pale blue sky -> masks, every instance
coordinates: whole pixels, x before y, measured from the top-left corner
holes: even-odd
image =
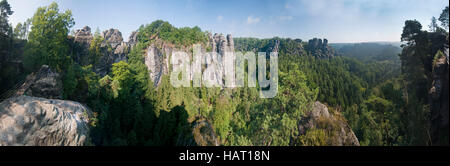
[[[55,0],[63,10],[71,9],[75,20],[74,29],[78,29],[86,25],[90,26],[94,31],[97,27],[101,30],[116,28],[122,32],[126,41],[130,33],[135,30],[141,25],[150,23],[155,20],[160,19],[168,21],[176,27],[193,26],[198,26],[203,30],[207,30],[216,33],[230,33],[234,36],[247,37],[269,38],[274,36],[296,38],[306,40],[315,37],[328,38],[331,43],[342,42],[395,41],[399,41],[404,21],[408,19],[416,19],[420,21],[425,29],[429,23],[432,16],[438,17],[444,7],[448,5],[448,0],[232,0],[228,1],[210,0]],[[14,12],[10,19],[14,25],[31,17],[39,6],[49,5],[53,0],[8,0]]]

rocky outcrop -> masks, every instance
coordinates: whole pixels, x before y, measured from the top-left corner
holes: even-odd
[[[192,131],[195,142],[197,146],[219,146],[220,144],[214,131],[214,130],[208,121],[204,119],[199,119],[195,121],[194,121],[192,125],[193,125]]]
[[[88,26],[86,26],[81,29],[76,30],[74,34],[75,42],[76,42],[89,45],[93,38],[92,34],[91,33],[91,28]]]
[[[149,70],[150,78],[153,82],[155,86],[160,85],[162,77],[170,73],[169,61],[169,57],[172,56],[172,53],[178,51],[186,52],[192,61],[192,46],[184,47],[177,47],[171,43],[158,39],[156,37],[150,40],[154,41],[147,47],[144,62]],[[223,73],[225,72],[223,66],[223,57],[225,54],[225,52],[234,52],[234,42],[232,36],[230,35],[225,36],[221,34],[213,34],[215,35],[208,34],[208,41],[206,45],[202,45],[202,49],[200,50],[203,54],[209,51],[217,53],[215,57],[210,54],[202,58],[203,64],[213,65],[219,70],[215,70],[213,74],[218,81],[220,85],[224,86],[223,79]],[[178,66],[173,66],[174,69]]]
[[[112,28],[108,30],[102,32],[101,36],[110,44],[114,46],[117,45],[121,44],[123,42],[122,33],[117,29],[112,29]]]
[[[74,37],[74,44],[72,47],[76,48],[73,50],[76,50],[74,60],[80,64],[83,65],[88,65],[89,63],[88,57],[89,55],[89,49],[91,42],[93,38],[91,31],[91,28],[87,26],[86,26],[81,29],[75,30]]]
[[[429,96],[431,116],[430,123],[431,121],[431,132],[430,132],[432,140],[431,140],[433,145],[448,145],[449,141],[449,72],[448,55],[448,51],[445,52],[446,55],[439,58],[435,60],[433,64],[432,75],[432,86],[429,91]]]
[[[312,110],[307,112],[305,116],[303,117],[299,126],[299,131],[300,135],[304,135],[308,132],[313,129],[318,129],[326,131],[327,135],[327,139],[326,144],[334,146],[360,146],[359,142],[356,136],[346,121],[340,113],[336,112],[330,113],[326,105],[319,102],[315,102]]]
[[[77,102],[60,100],[55,100],[26,96],[21,96],[17,97],[11,98],[0,103],[0,146],[7,146],[23,145],[30,146],[79,146],[84,145],[87,143],[89,131],[89,117],[91,114],[89,109]]]
[[[304,48],[312,55],[318,57],[325,58],[329,58],[334,56],[335,54],[335,52],[333,48],[329,46],[328,45],[328,40],[326,39],[322,39],[314,38],[308,41],[308,45]]]
[[[234,42],[232,37],[229,33],[226,37],[221,34],[217,34],[217,33],[213,35],[209,34],[208,33],[209,38],[208,45],[211,46],[212,50],[213,51],[218,53],[222,55],[226,52],[234,52]]]
[[[23,83],[14,96],[26,95],[30,96],[41,97],[51,99],[62,99],[63,89],[62,81],[60,74],[54,71],[47,65],[43,65],[38,72],[33,73],[27,76],[25,83]]]
[[[129,52],[130,45],[135,45],[136,40],[133,40],[133,43],[129,44],[129,43],[123,41],[122,33],[116,29],[110,29],[100,33],[104,40],[101,46],[102,57],[99,57],[98,63],[93,64],[94,71],[101,76],[108,74],[113,63],[116,63],[122,61],[127,61],[127,56]],[[74,38],[74,42],[78,44],[79,47],[75,61],[82,65],[88,65],[89,63],[88,58],[89,54],[89,50],[90,44],[93,38],[91,30],[87,25],[81,29],[75,31]],[[137,39],[135,32],[130,38]]]
[[[128,42],[128,46],[129,44],[130,48],[137,44],[138,40],[137,37],[137,33],[138,35],[137,31],[133,31],[129,37]]]
[[[113,63],[116,63],[122,61],[127,61],[128,47],[127,43],[123,42],[123,40],[122,35],[120,31],[116,29],[108,29],[110,30],[103,31],[101,35],[103,37],[104,41],[101,45],[104,51],[103,56],[100,58],[100,62],[96,65],[95,72],[103,76],[109,73],[111,67]]]
[[[150,78],[153,82],[155,86],[157,86],[161,83],[162,77],[163,75],[167,75],[169,72],[169,57],[172,53],[174,51],[174,47],[172,45],[168,45],[161,41],[157,41],[157,42],[152,44],[148,47],[146,51],[146,55],[144,59],[144,62],[147,67],[149,71]]]

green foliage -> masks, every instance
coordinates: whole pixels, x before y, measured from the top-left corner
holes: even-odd
[[[291,70],[281,70],[279,77],[279,91],[277,96],[272,99],[261,99],[257,97],[250,97],[258,94],[250,93],[252,89],[247,89],[239,94],[244,96],[241,98],[243,100],[237,107],[236,113],[239,113],[247,125],[237,125],[233,127],[237,133],[249,139],[252,143],[252,145],[280,145],[284,146],[289,145],[293,145],[295,140],[294,138],[298,136],[298,125],[304,112],[311,109],[313,103],[316,99],[318,91],[310,89],[307,85],[307,80],[304,74],[300,71],[294,63],[285,65],[291,65]],[[249,98],[252,100],[246,101],[244,98]],[[248,95],[251,95],[248,97],[244,97]]]
[[[227,99],[223,97],[215,101],[214,110],[212,113],[211,118],[213,122],[213,126],[215,127],[215,130],[218,134],[220,138],[221,138],[224,142],[227,137],[230,131],[230,123],[232,110],[231,105]]]
[[[26,67],[27,66],[34,70],[44,64],[46,64],[58,71],[65,71],[71,63],[69,52],[69,45],[67,37],[70,28],[75,24],[70,10],[65,11],[64,13],[60,13],[57,3],[53,3],[48,6],[38,8],[32,19],[32,27],[28,37],[29,41],[28,42],[26,55],[27,55]]]
[[[208,32],[203,32],[197,27],[176,28],[167,22],[158,20],[139,28],[137,44],[131,48],[127,62],[123,61],[113,64],[110,73],[102,78],[94,72],[93,66],[99,63],[99,59],[105,52],[101,46],[104,40],[97,31],[89,46],[87,62],[80,64],[74,63],[73,56],[78,50],[70,42],[67,35],[74,22],[70,11],[60,12],[57,3],[39,8],[31,20],[18,24],[14,30],[15,38],[27,39],[24,62],[30,71],[46,63],[59,71],[62,75],[64,98],[85,103],[94,111],[91,136],[93,145],[192,145],[191,123],[197,119],[206,119],[222,145],[255,145],[259,146],[274,145],[335,145],[336,132],[341,129],[337,123],[324,119],[318,120],[318,128],[309,129],[303,136],[299,132],[299,127],[306,112],[312,109],[313,103],[318,100],[330,106],[334,116],[348,122],[362,145],[426,145],[428,141],[429,120],[428,88],[432,81],[432,68],[438,58],[443,57],[442,49],[449,33],[440,29],[434,20],[432,32],[423,31],[420,23],[415,20],[406,20],[401,40],[406,42],[399,56],[400,50],[394,46],[382,46],[375,44],[357,44],[340,48],[342,56],[326,59],[312,57],[313,53],[304,50],[306,43],[299,39],[285,39],[276,37],[271,39],[237,38],[233,41],[237,51],[270,52],[279,43],[279,84],[277,97],[270,99],[259,98],[260,87],[246,87],[233,89],[223,88],[175,88],[170,85],[168,76],[163,76],[158,86],[149,79],[149,74],[144,59],[146,48],[153,42],[161,40],[176,47],[182,47],[192,51],[192,44],[205,44],[208,40]],[[0,4],[1,11],[0,28],[2,88],[6,77],[2,74],[13,71],[12,66],[3,64],[5,57],[15,53],[13,46],[23,40],[15,40],[7,18],[13,13],[8,3],[4,0]],[[438,19],[448,30],[448,6]],[[108,46],[106,52],[111,52],[113,47]],[[210,52],[212,48],[208,46],[206,50]]]
[[[328,145],[327,142],[327,137],[324,129],[312,129],[308,131],[307,132],[305,135],[301,135],[299,139],[301,144],[305,146],[324,146]]]
[[[11,27],[9,24],[8,20],[9,16],[13,14],[13,12],[10,5],[7,1],[8,0],[2,0],[0,3],[0,12],[1,10],[0,17],[0,34],[3,35],[11,35]]]
[[[340,54],[342,54],[342,56],[349,57],[356,59],[363,62],[368,63],[376,61],[381,62],[393,62],[395,63],[390,65],[392,66],[396,66],[394,65],[400,66],[400,62],[399,59],[398,54],[401,53],[401,48],[397,46],[387,44],[369,43],[359,43],[357,44],[353,44],[345,45],[338,49]]]
[[[69,66],[68,65],[67,71],[64,75],[62,81],[63,79],[63,85],[65,98],[67,98],[71,95],[76,91],[78,90],[77,88],[78,82],[77,80],[79,76],[80,78],[81,73],[81,69],[79,65],[73,64]]]
[[[303,44],[304,44],[301,39],[297,39],[283,38],[275,37],[273,38],[268,39],[246,38],[234,38],[235,48],[238,51],[246,51],[261,52],[265,52],[273,48],[278,40],[279,43],[279,54],[282,55],[302,55],[306,52],[303,49]]]
[[[173,26],[169,23],[161,20],[157,20],[148,25],[144,26],[143,25],[139,28],[138,33],[138,40],[141,42],[146,44],[157,38],[164,40],[176,45],[186,46],[190,46],[193,44],[206,42],[208,40],[206,32],[202,32],[200,28],[196,26],[197,27],[189,28],[190,27],[177,28]]]
[[[448,30],[449,26],[449,6],[448,6],[446,7],[445,8],[440,15],[441,16],[437,19],[441,22],[441,24],[444,28]]]
[[[18,23],[14,29],[14,33],[15,37],[17,37],[19,39],[28,39],[28,35],[30,30],[31,23],[31,19],[27,19],[26,21],[22,23]]]
[[[94,64],[94,65],[98,63],[99,59],[103,54],[102,53],[101,45],[104,40],[102,36],[100,34],[99,30],[97,29],[91,42],[89,48],[89,64]]]

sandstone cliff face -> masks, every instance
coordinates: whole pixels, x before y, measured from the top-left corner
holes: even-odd
[[[179,51],[187,53],[190,59],[189,60],[193,59],[192,46],[179,48],[172,44],[158,39],[156,39],[147,47],[144,62],[149,70],[150,78],[156,86],[160,85],[162,76],[169,74],[171,70],[169,59],[173,52]],[[224,66],[223,56],[225,55],[225,52],[234,52],[234,43],[231,35],[227,35],[226,37],[221,34],[215,34],[213,35],[209,34],[209,39],[205,46],[202,46],[201,52],[206,54],[207,50],[205,47],[209,47],[211,52],[217,53],[217,56],[213,56],[210,54],[202,58],[203,64],[208,63],[206,64],[212,65],[218,69],[211,74],[217,79],[219,85],[224,86],[223,80]],[[174,69],[179,67],[175,65],[171,67]],[[192,72],[195,70],[191,69],[191,70],[187,72]]]
[[[101,51],[103,56],[99,58],[99,62],[97,64],[93,64],[94,71],[101,76],[104,76],[110,72],[111,65],[118,62],[127,60],[127,55],[129,50],[130,44],[123,41],[122,33],[116,29],[108,29],[110,30],[102,31],[101,35],[105,41],[101,44]],[[81,29],[75,31],[74,41],[80,45],[79,51],[75,59],[75,61],[82,65],[88,65],[89,63],[87,60],[89,55],[89,51],[90,44],[93,38],[91,30],[87,25]]]
[[[90,113],[89,109],[77,102],[60,100],[55,100],[25,96],[20,96],[18,97],[11,98],[0,103],[0,146],[14,146],[18,145],[35,146],[79,146],[84,145],[87,141],[89,130],[89,125],[88,127]]]
[[[165,75],[169,74],[169,56],[171,56],[173,51],[176,51],[174,46],[173,45],[167,44],[160,40],[157,40],[149,46],[146,50],[146,55],[144,59],[144,62],[147,67],[149,71],[150,78],[153,82],[155,86],[158,86],[161,82],[162,76]]]
[[[75,41],[83,44],[90,44],[90,43],[93,38],[92,34],[91,33],[91,28],[87,26],[86,26],[81,29],[76,30],[75,33],[74,38],[75,36]]]
[[[359,142],[356,136],[348,124],[343,116],[336,112],[330,113],[326,105],[319,102],[315,102],[312,110],[307,112],[305,117],[302,118],[302,122],[299,126],[299,131],[300,135],[305,135],[309,130],[314,129],[323,129],[328,133],[327,144],[334,146],[360,146]]]
[[[448,145],[449,133],[449,75],[448,52],[448,48],[445,53],[446,55],[436,60],[433,65],[432,78],[432,86],[429,92],[431,115],[431,120],[430,118],[431,126],[431,136],[433,145]]]
[[[62,99],[63,87],[60,74],[53,71],[48,65],[43,65],[38,72],[33,73],[27,76],[25,83],[21,85],[21,86],[18,90],[14,96],[17,97],[17,96],[26,95],[30,96],[41,97],[51,99]]]

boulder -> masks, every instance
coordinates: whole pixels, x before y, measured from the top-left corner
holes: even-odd
[[[17,97],[11,98],[0,103],[0,145],[3,146],[59,146],[79,146],[84,145],[87,143],[89,132],[89,118],[91,114],[90,110],[86,107],[77,102],[60,100],[56,100],[25,96],[21,96]]]

